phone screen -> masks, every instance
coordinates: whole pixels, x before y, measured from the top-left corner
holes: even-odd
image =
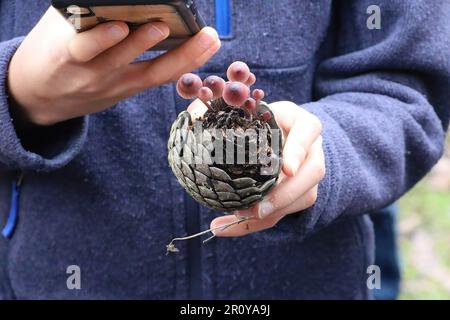
[[[123,21],[129,24],[132,29],[146,23],[159,21],[164,22],[169,26],[171,31],[170,38],[186,38],[192,36],[192,33],[179,13],[176,8],[170,5],[124,5],[122,6],[98,6],[88,7],[70,6],[66,8],[68,19],[79,31],[87,30],[101,23],[109,21]]]

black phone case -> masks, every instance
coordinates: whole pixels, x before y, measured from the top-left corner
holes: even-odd
[[[88,30],[98,24],[101,23],[114,20],[106,16],[98,16],[90,9],[94,7],[138,6],[165,5],[173,7],[182,19],[185,26],[189,31],[186,36],[171,36],[150,50],[169,50],[178,46],[197,33],[206,25],[198,10],[194,0],[132,0],[128,1],[124,0],[52,0],[52,4],[75,28],[78,32],[82,32]],[[74,22],[74,18],[87,19],[92,22],[87,26],[77,26]],[[80,14],[69,13],[68,9],[73,6],[77,6],[87,11]],[[132,29],[137,28],[140,24],[134,24],[129,21],[123,20],[129,24]],[[149,20],[148,22],[155,20]]]

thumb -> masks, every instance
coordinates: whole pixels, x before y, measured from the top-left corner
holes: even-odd
[[[197,119],[201,117],[205,114],[208,109],[206,105],[199,99],[194,100],[189,106],[187,110],[191,115],[191,117],[193,120]]]

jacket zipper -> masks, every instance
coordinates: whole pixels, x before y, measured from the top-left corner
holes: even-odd
[[[11,239],[13,235],[18,222],[19,206],[22,185],[23,181],[24,173],[20,172],[13,180],[11,186],[11,190],[10,209],[7,220],[6,224],[2,231],[2,236],[6,239]]]
[[[202,285],[202,267],[201,263],[202,259],[201,247],[202,245],[200,237],[187,242],[187,250],[188,268],[187,272],[189,276],[189,299],[195,300],[199,300],[203,298]],[[187,234],[191,235],[200,232],[201,221],[200,218],[200,209],[199,204],[186,193],[185,192],[184,200],[186,223]]]
[[[187,299],[197,300],[202,299],[202,285],[201,276],[202,272],[201,265],[201,244],[200,239],[195,239],[186,242],[186,272],[188,285],[187,292]],[[185,230],[188,235],[199,233],[200,229],[200,208],[198,203],[189,196],[187,192],[184,192],[183,205],[183,211],[185,219]],[[186,110],[186,101],[181,98],[175,93],[174,93],[176,112],[178,114]]]
[[[202,278],[202,242],[200,238],[195,239],[187,242],[187,254],[188,266],[189,290],[188,294],[189,298],[194,300],[203,299]],[[216,28],[220,37],[225,38],[231,36],[231,0],[215,0],[215,12]],[[184,212],[186,219],[186,230],[189,235],[198,233],[201,229],[201,217],[199,204],[186,193],[184,194]],[[184,111],[184,107],[183,103],[177,103],[178,108],[178,112]]]
[[[215,0],[215,23],[216,29],[218,33],[221,38],[226,38],[231,37],[232,33],[231,18],[231,0]]]

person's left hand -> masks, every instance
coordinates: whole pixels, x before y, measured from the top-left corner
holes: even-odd
[[[270,105],[276,119],[286,138],[283,153],[283,165],[279,183],[266,197],[263,201],[249,210],[237,212],[233,215],[216,218],[211,224],[211,228],[215,230],[214,234],[219,237],[239,237],[274,227],[284,216],[307,209],[315,204],[318,196],[318,186],[325,175],[325,160],[322,145],[322,124],[316,116],[295,104],[290,102],[278,102]],[[222,230],[219,228],[238,220],[239,216],[250,216],[255,218]]]

